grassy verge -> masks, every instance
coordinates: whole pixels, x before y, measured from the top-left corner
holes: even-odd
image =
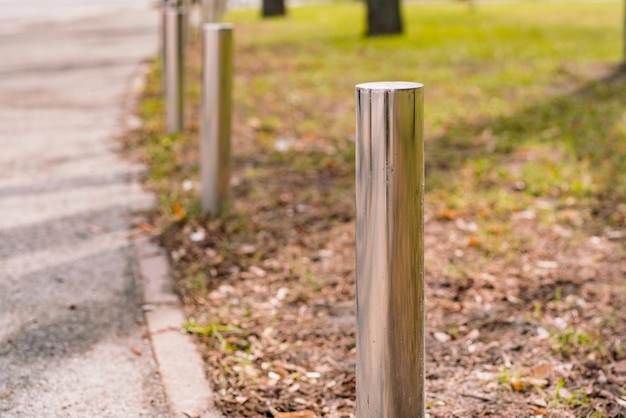
[[[354,284],[353,257],[354,84],[365,81],[392,80],[420,81],[426,85],[427,245],[429,359],[429,406],[432,416],[451,415],[454,396],[464,398],[466,417],[496,408],[503,413],[566,416],[610,416],[622,407],[625,383],[613,373],[614,364],[624,359],[626,298],[623,277],[626,197],[626,79],[615,71],[621,58],[621,2],[521,2],[480,5],[472,11],[462,4],[405,5],[406,35],[365,40],[361,4],[348,3],[291,9],[286,20],[260,21],[256,11],[233,12],[227,17],[236,24],[233,159],[233,206],[229,216],[217,221],[199,215],[197,149],[199,61],[197,40],[191,44],[188,59],[188,129],[180,135],[164,135],[158,66],[150,76],[140,112],[146,124],[136,140],[150,166],[149,183],[158,191],[161,203],[155,223],[176,267],[181,295],[194,319],[189,328],[205,343],[207,364],[221,397],[220,406],[232,416],[255,416],[300,409],[326,416],[350,416],[354,394],[350,360],[343,367],[334,363],[353,357],[353,328],[336,325],[349,316]],[[298,354],[307,348],[312,359],[336,358],[325,368],[327,395],[321,395],[320,379],[304,377],[315,365]],[[313,343],[324,346],[331,337],[337,348],[312,349]],[[302,322],[317,322],[308,335]],[[280,378],[267,381],[267,368]],[[512,340],[494,349],[494,341]],[[595,388],[593,378],[607,385]]]

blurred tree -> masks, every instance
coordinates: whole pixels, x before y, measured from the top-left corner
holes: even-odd
[[[262,17],[284,16],[286,13],[285,4],[285,0],[262,0]]]
[[[367,6],[367,36],[383,35],[388,34],[399,34],[403,32],[400,8],[400,0],[366,0]]]

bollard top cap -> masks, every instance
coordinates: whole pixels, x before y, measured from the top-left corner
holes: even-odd
[[[368,82],[355,85],[357,90],[383,90],[387,91],[408,90],[412,90],[424,88],[424,84],[414,82],[392,81],[384,81],[382,82]]]

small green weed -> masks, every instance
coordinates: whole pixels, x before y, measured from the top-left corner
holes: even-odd
[[[191,319],[183,325],[183,329],[188,332],[202,337],[206,337],[212,339],[217,342],[222,352],[223,351],[227,351],[246,350],[250,345],[246,338],[246,333],[238,327],[216,323],[199,324],[193,319]]]

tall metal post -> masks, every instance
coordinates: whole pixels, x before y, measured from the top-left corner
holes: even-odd
[[[221,20],[223,17],[227,9],[228,5],[228,1],[226,0],[217,0],[217,10],[216,12],[217,16],[217,20]]]
[[[356,85],[356,231],[357,319],[356,418],[389,418],[424,417],[424,277],[423,210],[424,180],[423,133],[423,84],[407,82],[379,82]]]
[[[191,37],[191,28],[190,21],[192,5],[192,0],[183,0],[179,3],[179,7],[182,8],[183,14],[183,46],[186,47]]]
[[[201,23],[211,23],[217,21],[216,14],[216,4],[217,0],[201,0]]]
[[[200,133],[201,162],[201,179],[202,183],[201,202],[203,212],[214,216],[222,214],[227,208],[229,195],[230,169],[231,112],[232,100],[233,42],[233,25],[224,23],[203,24],[202,31],[203,44],[202,105]]]
[[[184,103],[183,99],[184,91],[184,70],[183,66],[184,60],[184,9],[176,7],[164,7],[164,50],[163,54],[164,64],[164,74],[166,105],[166,128],[169,133],[179,132],[183,130],[184,118]]]

